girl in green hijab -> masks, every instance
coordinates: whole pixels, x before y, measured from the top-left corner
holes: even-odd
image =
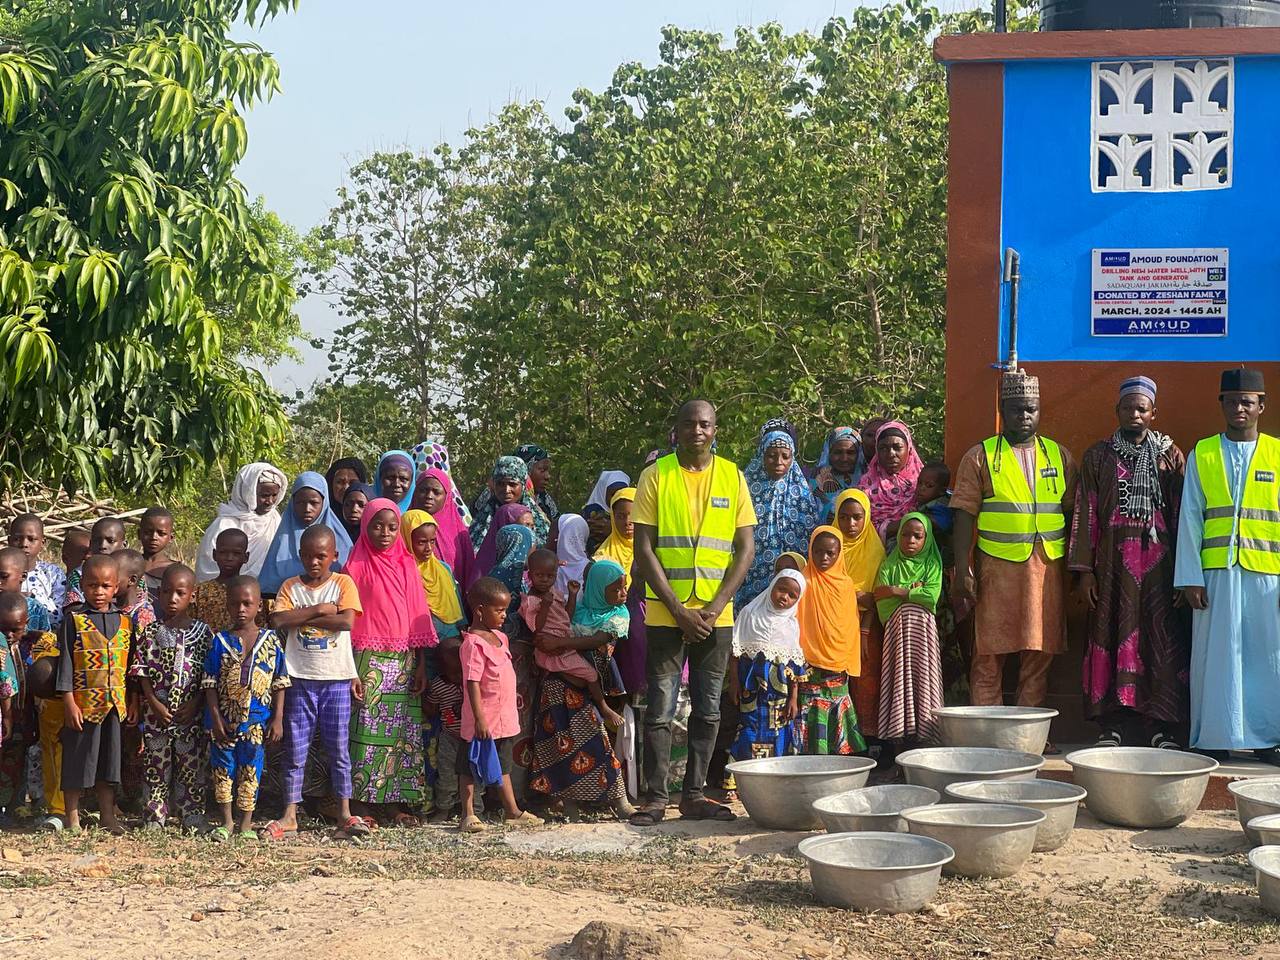
[[[931,742],[937,737],[935,711],[943,706],[940,648],[935,613],[942,589],[943,564],[929,518],[921,513],[909,513],[902,519],[895,548],[884,561],[877,576],[874,597],[884,631],[879,720],[879,737],[905,745]]]

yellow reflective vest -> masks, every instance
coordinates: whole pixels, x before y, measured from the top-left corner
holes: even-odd
[[[1206,502],[1200,557],[1203,569],[1226,569],[1235,546],[1235,559],[1244,569],[1263,574],[1280,574],[1280,439],[1260,433],[1253,457],[1247,469],[1242,499],[1238,513],[1227,476],[1220,434],[1204,439],[1195,447],[1195,462]]]
[[[987,439],[983,444],[987,465],[993,488],[993,496],[984,500],[977,519],[979,549],[988,555],[1015,562],[1026,562],[1030,557],[1037,539],[1042,540],[1046,556],[1052,561],[1064,557],[1066,549],[1066,530],[1063,503],[1066,485],[1065,469],[1060,446],[1048,438],[1036,437],[1036,482],[1034,490],[1029,488],[1017,454],[1003,435]]]
[[[688,499],[688,492],[676,454],[669,454],[656,462],[658,513],[656,556],[677,599],[684,603],[695,596],[707,604],[713,599],[731,563],[739,500],[740,481],[738,468],[733,462],[716,456],[710,468],[712,472],[708,500],[703,509],[700,530],[693,529]],[[647,588],[648,598],[657,599],[651,588]]]

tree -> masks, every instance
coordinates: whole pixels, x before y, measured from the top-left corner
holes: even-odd
[[[238,362],[296,330],[295,291],[280,262],[281,226],[249,203],[233,173],[247,146],[241,111],[277,90],[278,66],[259,46],[230,40],[231,25],[243,17],[252,24],[294,7],[296,0],[45,0],[0,0],[0,231],[0,486],[23,476],[90,488],[105,479],[122,488],[173,484],[216,459],[244,460],[283,438],[286,423],[280,401],[259,374]]]
[[[331,369],[340,383],[348,370],[361,380],[379,384],[412,409],[419,436],[438,430],[451,418],[450,408],[458,399],[455,357],[461,335],[459,315],[487,289],[489,278],[502,258],[500,224],[494,213],[509,192],[521,190],[549,144],[549,125],[538,103],[510,106],[495,123],[470,134],[460,151],[442,143],[429,154],[377,153],[353,167],[326,222],[310,234],[311,274],[318,292],[332,296],[334,307],[345,321],[334,337],[330,352]]]

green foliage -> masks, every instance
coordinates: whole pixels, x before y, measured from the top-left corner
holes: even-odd
[[[286,424],[278,396],[240,359],[276,355],[297,329],[291,266],[298,242],[268,212],[249,204],[233,172],[247,145],[240,111],[277,90],[278,65],[256,45],[230,41],[230,26],[241,17],[251,22],[293,8],[295,0],[165,0],[50,2],[0,1],[0,342],[0,476],[4,484],[25,476],[74,488],[108,482],[123,488],[175,484],[198,466],[222,458],[244,460],[283,437]]]

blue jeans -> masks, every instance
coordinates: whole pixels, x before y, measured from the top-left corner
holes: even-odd
[[[671,761],[671,731],[684,664],[688,660],[691,714],[688,726],[688,758],[683,784],[683,800],[702,799],[709,764],[714,750],[720,721],[720,703],[725,673],[732,645],[732,627],[718,627],[703,641],[689,644],[678,627],[649,626],[647,630],[645,745],[643,766],[650,804],[665,803],[669,800],[668,779]]]

